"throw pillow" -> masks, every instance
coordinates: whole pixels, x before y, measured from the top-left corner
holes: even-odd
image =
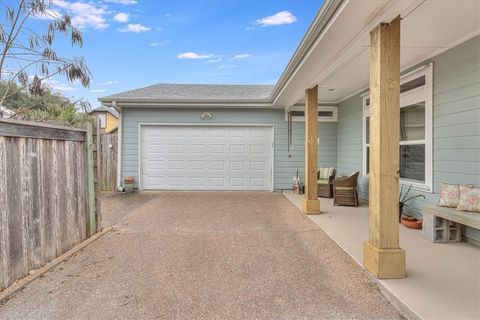
[[[458,206],[460,198],[460,192],[459,185],[455,184],[452,184],[442,183],[441,191],[440,196],[439,206],[455,208]]]
[[[466,211],[475,212],[480,212],[480,187],[461,186],[459,187],[460,191],[460,200],[457,209]]]

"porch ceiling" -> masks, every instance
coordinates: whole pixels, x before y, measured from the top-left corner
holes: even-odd
[[[369,87],[369,32],[381,22],[391,21],[394,17],[400,14],[402,18],[401,41],[401,69],[405,70],[480,33],[480,1],[440,1],[430,0],[420,1],[416,0],[394,1],[377,0],[379,1],[347,1],[342,4],[319,38],[313,45],[306,57],[277,97],[274,104],[287,107],[299,102],[303,102],[304,90],[315,85],[319,84],[319,103],[337,103],[352,95]]]

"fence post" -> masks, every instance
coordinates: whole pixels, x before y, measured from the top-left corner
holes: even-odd
[[[101,225],[102,218],[101,211],[101,194],[102,172],[103,168],[101,162],[101,131],[100,124],[97,117],[94,121],[94,131],[93,142],[95,146],[94,151],[94,177],[95,177],[94,181],[96,216],[96,231],[100,229]]]
[[[87,164],[86,168],[87,170],[86,182],[87,190],[87,225],[86,223],[87,231],[87,237],[92,236],[96,231],[96,204],[95,189],[94,154],[94,149],[95,145],[93,137],[93,124],[90,120],[86,124],[87,131],[86,134],[86,146],[87,152],[86,156]]]

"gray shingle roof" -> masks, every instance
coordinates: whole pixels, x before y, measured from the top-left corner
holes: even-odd
[[[103,112],[103,111],[111,113],[113,115],[118,118],[119,116],[118,112],[115,109],[104,106],[99,106],[101,107],[98,107],[89,111],[88,114],[90,114],[94,112]]]
[[[273,85],[227,85],[205,84],[157,84],[150,86],[128,91],[100,98],[101,101],[123,100],[124,99],[133,100],[137,99],[142,100],[165,100],[169,101],[174,100],[268,100],[274,87]]]

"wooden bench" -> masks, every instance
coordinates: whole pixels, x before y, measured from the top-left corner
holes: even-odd
[[[428,240],[435,243],[454,242],[461,242],[461,225],[469,226],[473,228],[480,229],[480,213],[474,212],[461,211],[454,208],[441,207],[437,206],[424,207],[423,224],[423,236]]]

